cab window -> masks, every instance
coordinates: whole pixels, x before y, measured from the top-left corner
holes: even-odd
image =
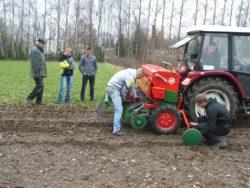
[[[206,34],[204,40],[201,57],[201,65],[203,70],[228,70],[228,35],[226,34],[220,34],[213,33],[209,34]]]
[[[237,72],[250,73],[250,55],[249,51],[250,41],[250,36],[233,36],[233,67],[232,65],[233,70]]]

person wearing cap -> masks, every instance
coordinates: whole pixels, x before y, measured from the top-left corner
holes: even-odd
[[[43,98],[44,85],[43,81],[46,76],[47,76],[47,72],[46,68],[44,52],[44,48],[46,41],[42,38],[38,38],[37,42],[35,46],[31,47],[30,52],[30,74],[33,78],[35,82],[35,86],[31,93],[28,96],[26,100],[28,105],[33,103],[33,99],[36,99],[36,104],[43,104],[42,100]]]
[[[92,51],[90,47],[88,47],[85,53],[86,54],[82,56],[79,63],[79,69],[82,75],[82,87],[80,95],[80,99],[81,103],[84,103],[85,99],[85,92],[88,80],[89,80],[90,90],[90,101],[94,101],[94,89],[95,79],[97,72],[98,69],[96,57],[93,54],[92,56]]]
[[[70,104],[71,96],[71,90],[73,83],[73,76],[74,64],[74,60],[72,56],[72,48],[67,47],[63,55],[59,58],[59,63],[61,70],[61,85],[58,96],[57,103],[57,104],[61,104],[63,99],[63,95],[65,87],[67,86],[65,101],[66,104]]]
[[[206,94],[198,94],[195,99],[198,106],[205,109],[206,112],[206,116],[201,116],[197,118],[198,123],[190,122],[190,126],[198,129],[201,133],[205,139],[207,145],[208,144],[213,149],[217,149],[224,148],[228,145],[227,144],[224,138],[224,136],[228,134],[230,132],[232,125],[232,120],[231,116],[229,112],[224,105],[218,103],[216,99],[214,98],[207,98]]]
[[[114,105],[114,109],[115,115],[114,113],[113,129],[113,133],[116,137],[121,135],[120,131],[121,129],[121,120],[123,111],[122,102],[122,94],[124,90],[125,87],[130,93],[132,97],[137,98],[137,96],[135,88],[135,83],[137,78],[141,78],[144,74],[144,70],[141,68],[137,69],[130,69],[130,68],[118,72],[112,77],[108,83],[106,91],[107,95],[108,94],[112,101]]]

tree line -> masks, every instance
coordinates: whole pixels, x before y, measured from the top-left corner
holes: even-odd
[[[210,0],[148,0],[0,0],[0,59],[27,59],[30,46],[33,45],[38,37],[43,37],[47,39],[46,51],[46,55],[53,59],[57,57],[67,46],[71,46],[74,50],[74,55],[78,58],[86,47],[92,47],[100,57],[106,49],[114,49],[115,55],[119,57],[145,58],[149,51],[165,49],[172,43],[181,37],[183,33],[188,26],[205,24],[238,26],[246,27],[250,24],[249,13],[250,0]]]

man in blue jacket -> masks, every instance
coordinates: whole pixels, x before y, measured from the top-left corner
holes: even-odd
[[[30,50],[30,73],[34,80],[36,85],[32,92],[29,94],[26,100],[27,104],[32,104],[34,99],[36,98],[36,104],[43,104],[42,101],[43,94],[44,88],[43,79],[47,76],[47,72],[46,67],[44,53],[44,47],[46,42],[43,38],[39,38],[37,41],[36,46],[33,46]]]
[[[206,143],[212,147],[214,149],[225,148],[227,145],[226,141],[224,140],[223,136],[227,135],[230,131],[232,126],[232,121],[230,113],[228,111],[225,106],[219,103],[218,103],[216,99],[210,98],[208,99],[206,95],[204,94],[198,94],[196,97],[196,102],[199,107],[204,108],[206,112],[206,116],[202,116],[198,118],[198,123],[195,123],[191,122],[190,125],[197,128],[201,133],[206,140]]]
[[[89,46],[86,51],[86,55],[82,56],[80,61],[79,64],[79,69],[82,74],[82,87],[80,96],[81,100],[81,103],[84,103],[85,97],[85,92],[88,80],[89,80],[90,88],[90,100],[93,101],[94,101],[94,91],[95,77],[98,69],[96,57],[92,55],[91,49]]]

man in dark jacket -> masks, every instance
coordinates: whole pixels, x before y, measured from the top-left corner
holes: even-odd
[[[61,104],[63,99],[63,95],[65,87],[67,86],[67,90],[65,99],[65,103],[69,105],[70,104],[71,96],[71,89],[73,85],[73,76],[74,64],[74,60],[72,56],[72,49],[68,47],[65,51],[63,55],[59,58],[59,62],[61,70],[61,85],[58,96],[57,104]]]
[[[97,62],[96,57],[92,55],[91,48],[87,48],[86,55],[82,56],[80,61],[79,64],[79,69],[82,74],[82,82],[81,97],[81,103],[84,103],[85,97],[85,90],[87,85],[87,81],[89,80],[90,88],[90,100],[93,101],[94,99],[94,88],[95,78],[97,71],[98,67],[97,66]]]
[[[216,70],[220,69],[220,54],[218,48],[217,48],[215,43],[214,42],[210,42],[208,46],[204,50],[202,54],[202,55],[201,59],[203,60],[202,64],[204,65],[202,66],[211,66],[214,68],[211,70]]]
[[[45,40],[41,38],[40,37],[37,41],[36,46],[33,46],[30,50],[30,73],[34,80],[36,85],[32,92],[29,94],[26,100],[28,104],[32,104],[34,98],[35,99],[36,97],[36,104],[43,104],[42,101],[43,94],[44,88],[43,79],[47,76],[47,72],[46,67],[44,53]]]
[[[196,102],[199,107],[204,108],[206,112],[206,116],[202,116],[198,118],[198,123],[195,123],[191,122],[190,125],[197,128],[199,130],[206,140],[206,143],[212,147],[214,149],[223,148],[227,146],[227,144],[223,137],[229,133],[232,126],[232,121],[230,113],[228,111],[225,106],[219,103],[218,103],[216,99],[206,98],[208,97],[204,94],[198,94],[196,97]]]

